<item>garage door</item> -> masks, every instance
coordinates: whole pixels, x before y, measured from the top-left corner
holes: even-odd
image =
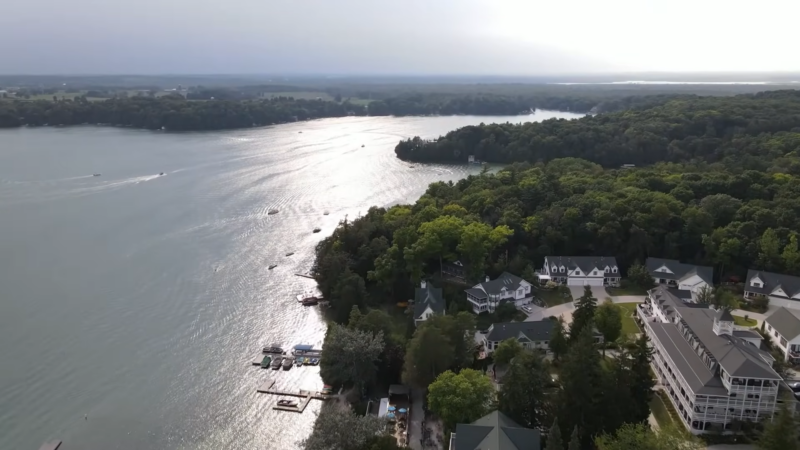
[[[586,285],[593,286],[603,286],[603,278],[582,278],[570,277],[567,282],[567,286],[582,286]]]

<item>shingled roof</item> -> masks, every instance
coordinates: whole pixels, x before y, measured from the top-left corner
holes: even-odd
[[[518,338],[521,334],[531,341],[549,341],[555,323],[553,320],[546,319],[537,321],[497,323],[493,324],[486,338],[488,341],[499,342],[511,338]]]
[[[580,268],[583,273],[588,273],[595,269],[604,270],[605,266],[612,267],[618,267],[615,257],[595,256],[547,256],[547,261],[551,268],[553,265],[566,267],[570,270],[574,270],[575,267]]]
[[[780,307],[766,318],[766,322],[781,334],[787,341],[796,338],[800,333],[800,310],[798,310],[791,308]]]
[[[695,274],[708,284],[713,285],[713,268],[708,266],[700,266],[692,264],[685,264],[676,260],[656,258],[651,257],[646,260],[645,264],[648,271],[654,276],[668,280],[682,280],[690,277]],[[655,271],[663,266],[672,272],[671,274],[666,272],[657,272]]]
[[[442,289],[433,287],[430,282],[427,282],[425,287],[416,288],[415,292],[414,313],[414,318],[418,319],[429,306],[435,314],[444,314],[445,310],[445,302],[442,295]]]
[[[494,411],[470,424],[457,424],[455,435],[453,450],[541,450],[540,431],[522,427],[506,416],[498,411]]]
[[[744,289],[745,291],[757,293],[765,295],[771,295],[776,288],[781,288],[786,293],[788,298],[790,298],[800,293],[800,277],[754,270],[750,269],[747,274],[747,277]],[[762,288],[758,288],[751,286],[751,280],[756,276],[764,283]]]

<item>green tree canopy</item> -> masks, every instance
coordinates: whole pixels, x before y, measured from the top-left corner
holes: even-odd
[[[598,450],[701,450],[707,447],[700,440],[686,432],[674,426],[663,427],[656,431],[643,424],[625,424],[612,434],[606,434],[599,436],[595,439],[595,445]]]
[[[350,329],[334,323],[329,326],[325,338],[322,357],[320,361],[320,375],[327,384],[337,385],[351,383],[361,386],[371,383],[374,379],[377,371],[376,363],[384,349],[383,332],[374,333]]]
[[[490,379],[480,371],[465,369],[457,374],[451,371],[447,371],[439,375],[433,383],[428,387],[428,404],[430,409],[442,419],[448,429],[453,429],[457,423],[470,423],[485,415],[488,411],[495,392],[494,388]]]
[[[794,404],[794,400],[787,396],[782,402],[778,404],[778,409],[773,419],[765,423],[763,432],[759,438],[756,446],[761,450],[796,450],[800,449],[800,441],[798,441],[798,421],[789,408]]]
[[[542,424],[548,399],[551,393],[546,392],[550,375],[545,364],[539,356],[528,351],[521,351],[511,363],[509,369],[502,379],[502,383],[498,396],[498,409],[522,426],[529,428],[539,428]]]
[[[506,365],[514,358],[523,352],[523,348],[516,338],[509,338],[500,343],[493,353],[493,358],[495,363],[501,365]]]
[[[599,332],[603,334],[605,342],[614,342],[620,337],[622,329],[622,309],[611,301],[607,300],[598,307],[595,313],[594,321]]]

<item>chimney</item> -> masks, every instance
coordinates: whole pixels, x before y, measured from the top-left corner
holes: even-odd
[[[424,280],[422,280],[420,286],[421,284],[421,288],[425,289],[426,287],[426,281]]]
[[[490,277],[487,275],[485,278],[485,282],[490,282]]]

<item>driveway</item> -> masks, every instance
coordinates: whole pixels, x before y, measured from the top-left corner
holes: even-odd
[[[593,297],[597,299],[598,303],[602,303],[609,296],[607,292],[603,286],[590,286],[592,293]],[[569,286],[573,299],[576,300],[584,295],[584,286]]]

